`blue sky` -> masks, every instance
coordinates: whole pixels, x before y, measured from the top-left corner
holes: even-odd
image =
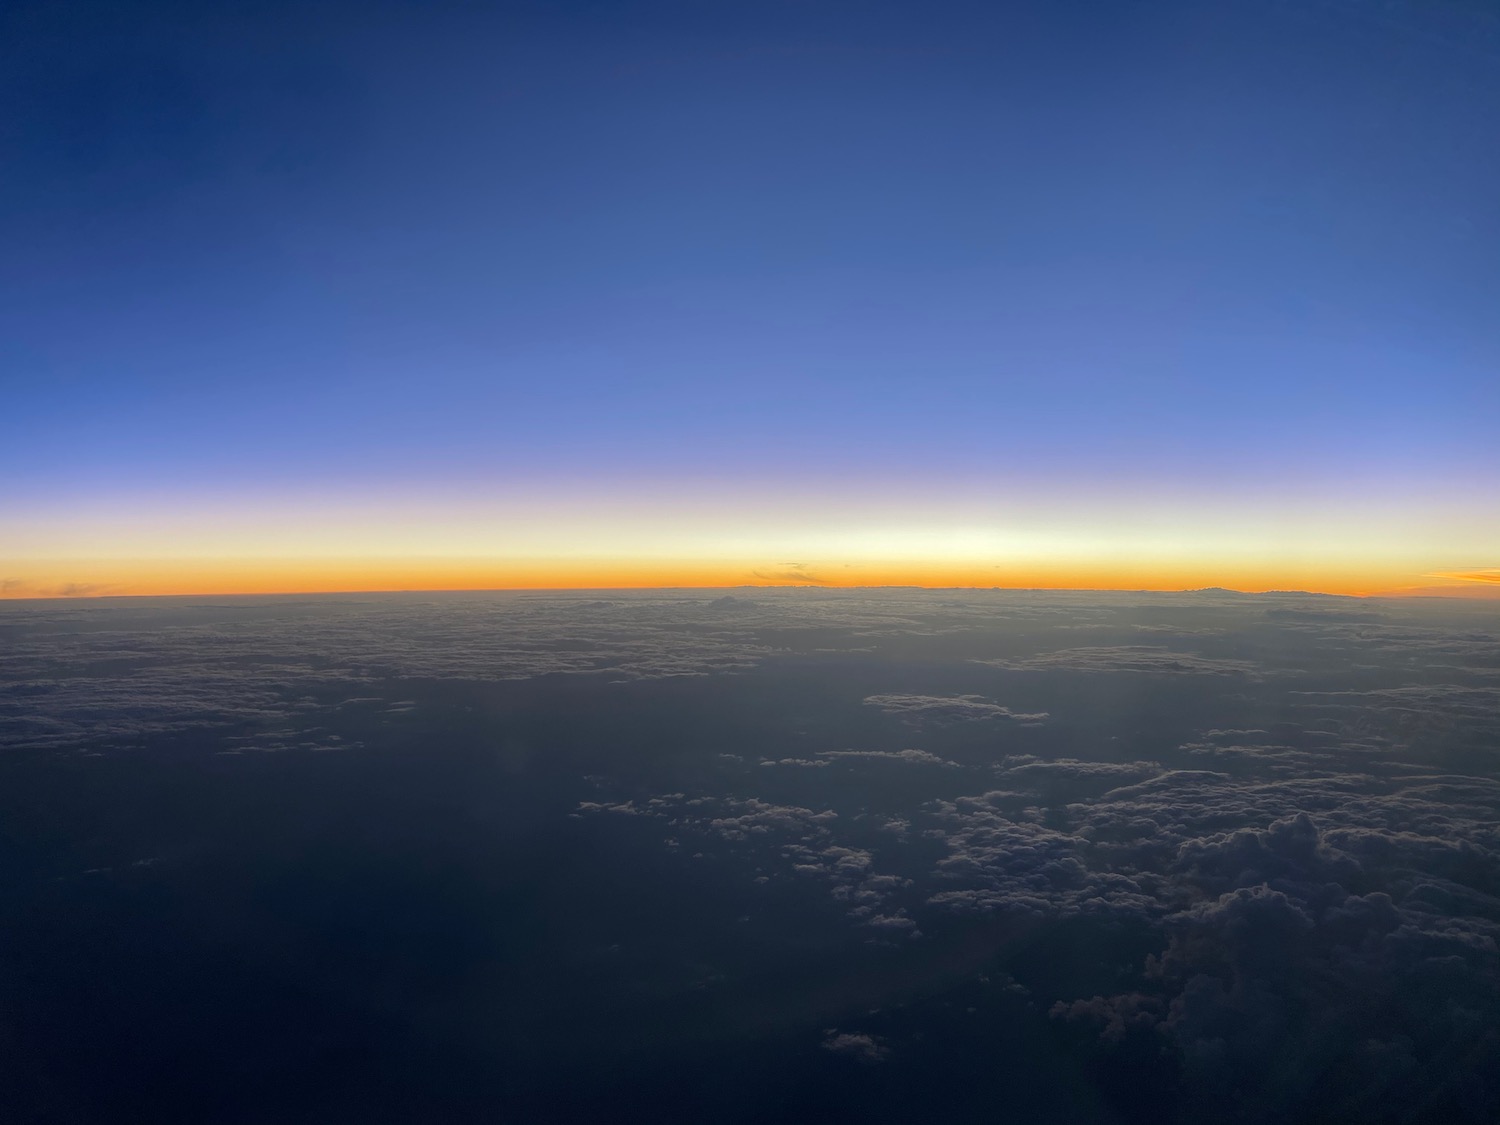
[[[1500,398],[1500,18],[1479,3],[798,4],[412,5],[9,5],[3,20],[0,192],[0,383],[11,420],[0,467],[23,503],[60,510],[102,497],[233,497],[252,489],[480,488],[524,478],[539,489],[591,480],[659,489],[693,477],[788,488],[809,477],[877,491],[917,477],[931,486],[1096,490],[1123,479],[1146,491],[1202,480],[1237,498],[1294,484],[1470,497],[1495,470]]]

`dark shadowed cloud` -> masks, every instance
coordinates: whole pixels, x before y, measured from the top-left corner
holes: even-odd
[[[819,1059],[879,1060],[930,1095],[941,1086],[923,1043],[969,1043],[989,1053],[1047,1044],[1099,1087],[1098,1121],[1130,1120],[1131,1089],[1151,1093],[1158,1121],[1339,1120],[1489,1125],[1500,1104],[1500,788],[1500,614],[1457,602],[1381,603],[1360,610],[1330,599],[767,590],[755,594],[482,595],[20,603],[0,609],[0,762],[21,770],[5,793],[25,798],[28,769],[109,767],[109,785],[176,756],[254,809],[296,810],[296,784],[342,768],[362,808],[370,774],[405,760],[413,767],[370,840],[397,833],[403,851],[490,829],[526,838],[525,871],[559,863],[545,913],[512,905],[529,927],[576,908],[581,914],[528,960],[547,988],[596,1015],[616,997],[665,1044],[677,1033],[650,1014],[703,1003],[707,1028],[738,1044],[774,1023]],[[96,831],[34,886],[188,879],[206,857],[252,846],[194,818],[196,836],[175,839],[154,824],[118,856]],[[422,918],[393,880],[370,899],[402,918]],[[341,819],[317,813],[320,855],[339,841]],[[506,847],[484,835],[472,862],[485,872]],[[398,978],[413,948],[402,944],[380,960]],[[1143,632],[1171,639],[1159,648],[1124,641]],[[428,981],[456,1010],[477,1004]],[[1080,625],[1104,643],[1078,649]],[[469,870],[447,853],[434,870]],[[535,997],[498,1008],[537,1012]]]

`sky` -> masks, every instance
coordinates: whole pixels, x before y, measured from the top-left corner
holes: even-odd
[[[1015,3],[90,4],[6,4],[0,30],[0,596],[637,585],[826,584],[1500,593],[1500,14],[1480,2]]]

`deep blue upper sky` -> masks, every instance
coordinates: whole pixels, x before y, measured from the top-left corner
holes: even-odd
[[[0,30],[0,376],[6,418],[0,473],[30,498],[151,486],[231,489],[256,483],[567,475],[1005,473],[1451,476],[1457,483],[1494,469],[1500,381],[1500,17],[1485,4],[1245,3],[1122,3],[81,4],[7,4]]]

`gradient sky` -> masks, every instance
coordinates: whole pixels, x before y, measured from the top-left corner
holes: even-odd
[[[1500,13],[1479,0],[972,4],[928,3],[100,4],[10,2],[0,26],[0,595],[471,586],[816,582],[1500,591]]]

